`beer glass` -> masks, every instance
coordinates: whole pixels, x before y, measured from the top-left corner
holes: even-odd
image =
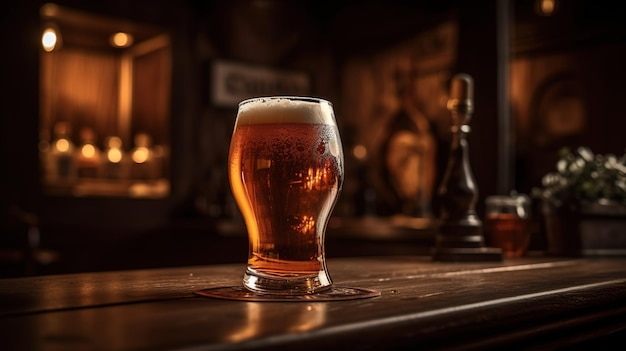
[[[332,284],[326,265],[324,241],[327,224],[342,187],[344,176],[344,163],[342,146],[331,102],[322,99],[306,97],[263,97],[246,100],[239,104],[229,152],[229,177],[232,193],[245,222],[249,241],[248,261],[243,280],[244,287],[252,292],[273,295],[308,295],[329,289]]]
[[[520,257],[525,255],[529,244],[531,235],[530,230],[530,199],[525,195],[513,195],[509,196],[489,196],[486,200],[485,232],[487,241],[493,246],[501,248],[502,252],[505,257]]]

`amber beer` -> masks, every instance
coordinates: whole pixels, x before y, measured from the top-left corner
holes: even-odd
[[[229,160],[229,175],[232,192],[242,214],[248,231],[249,243],[248,265],[244,277],[244,286],[253,291],[277,294],[305,294],[323,290],[331,286],[331,280],[325,265],[324,239],[327,223],[341,189],[344,175],[342,147],[331,103],[321,99],[288,97],[248,99],[240,104],[231,142]]]
[[[501,248],[502,254],[506,257],[520,257],[525,255],[530,241],[530,199],[525,195],[514,195],[510,196],[489,196],[486,200],[486,214],[484,224],[485,235],[488,243],[493,246]]]

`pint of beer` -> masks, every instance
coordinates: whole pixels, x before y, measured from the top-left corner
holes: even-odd
[[[249,290],[266,294],[289,295],[301,295],[313,293],[330,288],[332,283],[325,264],[324,239],[328,221],[342,187],[344,172],[343,151],[331,103],[322,99],[299,97],[267,97],[246,100],[240,103],[230,146],[229,163],[229,178],[233,195],[245,221],[249,239],[249,251],[247,268],[243,280],[244,286]]]

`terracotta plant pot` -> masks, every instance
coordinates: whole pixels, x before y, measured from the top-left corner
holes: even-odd
[[[626,206],[608,202],[597,202],[589,204],[572,204],[556,208],[544,202],[542,209],[545,220],[547,240],[547,251],[548,255],[577,257],[584,256],[626,256]]]

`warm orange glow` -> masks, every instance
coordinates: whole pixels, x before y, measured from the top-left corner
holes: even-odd
[[[122,157],[122,153],[120,149],[116,148],[113,148],[107,151],[107,159],[112,163],[117,163],[121,162]]]
[[[542,12],[547,15],[551,15],[554,10],[554,4],[555,6],[554,0],[543,0],[541,6]]]
[[[121,138],[117,137],[110,137],[108,141],[108,147],[113,148],[121,148],[122,144]]]
[[[295,227],[294,229],[298,230],[300,233],[306,235],[311,233],[315,231],[315,226],[316,222],[314,217],[312,216],[303,216],[300,223],[296,226]]]
[[[365,146],[363,145],[356,145],[353,149],[353,156],[359,160],[364,160],[367,155],[367,150]]]
[[[299,178],[303,178],[303,180],[301,181],[303,189],[308,190],[312,190],[318,188],[320,184],[322,176],[319,170],[313,168],[309,168],[306,173],[302,172],[298,174]]]
[[[82,146],[81,151],[82,156],[86,158],[92,158],[95,156],[96,152],[95,148],[94,146],[90,144],[87,144]]]
[[[550,16],[555,12],[556,8],[556,0],[538,0],[537,9],[540,15],[545,16]]]
[[[56,47],[57,46],[58,38],[56,31],[52,28],[46,28],[43,33],[41,41],[42,41],[42,46],[44,50],[44,51],[49,52],[53,51]]]
[[[56,150],[60,152],[68,152],[70,147],[70,143],[69,142],[67,139],[60,139],[56,141],[55,146]]]
[[[125,47],[132,45],[133,40],[132,36],[126,33],[120,32],[113,34],[110,39],[110,41],[113,46],[122,48]]]
[[[148,159],[149,155],[149,151],[148,148],[144,147],[140,147],[133,151],[132,158],[135,163],[145,163]]]
[[[40,12],[41,16],[45,18],[58,16],[59,12],[59,6],[53,3],[46,3],[40,8]]]

